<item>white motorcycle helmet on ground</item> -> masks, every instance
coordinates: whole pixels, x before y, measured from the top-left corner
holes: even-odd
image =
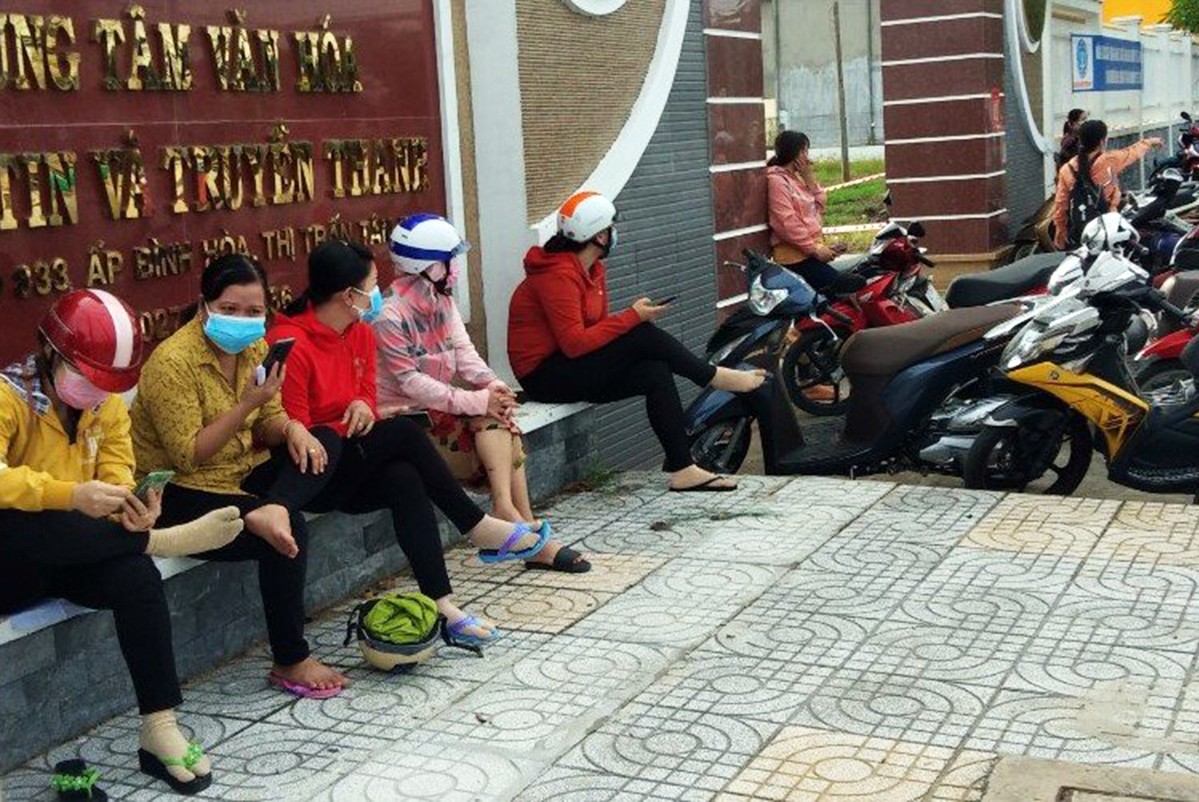
[[[469,251],[470,243],[463,239],[454,226],[445,218],[435,214],[421,213],[402,218],[392,230],[389,240],[389,249],[393,263],[400,272],[411,275],[426,275],[444,294],[454,287],[457,277],[457,258]],[[438,265],[445,265],[445,272],[439,276]]]

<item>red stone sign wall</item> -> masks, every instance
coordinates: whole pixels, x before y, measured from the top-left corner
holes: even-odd
[[[334,4],[295,0],[266,0],[235,9],[163,0],[133,4],[100,0],[27,1],[0,9],[0,321],[0,361],[12,360],[32,346],[35,324],[51,301],[70,288],[102,286],[138,308],[146,335],[156,341],[174,330],[178,309],[196,299],[202,265],[214,254],[235,249],[254,254],[267,268],[276,301],[283,301],[305,285],[307,251],[331,235],[371,243],[382,257],[388,231],[398,216],[420,210],[443,212],[445,202],[432,5],[424,0],[348,0]],[[390,262],[383,257],[377,264],[389,278]]]

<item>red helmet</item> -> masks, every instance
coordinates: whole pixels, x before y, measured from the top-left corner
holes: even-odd
[[[96,387],[115,394],[131,389],[138,381],[143,351],[143,342],[139,324],[131,308],[112,294],[98,289],[72,291],[57,301],[42,320],[38,328],[53,348],[76,368]]]

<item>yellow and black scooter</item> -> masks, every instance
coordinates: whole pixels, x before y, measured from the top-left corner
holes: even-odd
[[[1127,366],[1126,355],[1143,344],[1148,335],[1147,311],[1187,320],[1189,314],[1167,302],[1163,293],[1146,285],[1143,272],[1130,270],[1125,279],[1080,295],[1046,319],[1034,319],[1008,345],[999,362],[1011,389],[1011,400],[991,413],[965,459],[963,475],[968,487],[1022,490],[1037,479],[1050,482],[1044,492],[1067,495],[1077,488],[1089,466],[1092,446],[1107,458],[1109,480],[1122,485],[1151,492],[1199,492],[1199,395],[1193,381],[1199,374],[1199,338],[1181,356],[1193,379],[1147,394],[1140,391]],[[1110,269],[1120,268],[1118,257],[1104,256]],[[1067,443],[1070,453],[1062,459]]]

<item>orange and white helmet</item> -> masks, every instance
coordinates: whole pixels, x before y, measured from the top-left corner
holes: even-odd
[[[586,243],[601,232],[612,226],[616,216],[616,209],[612,202],[601,194],[591,191],[583,191],[572,195],[558,211],[558,229],[563,236],[575,242]]]

